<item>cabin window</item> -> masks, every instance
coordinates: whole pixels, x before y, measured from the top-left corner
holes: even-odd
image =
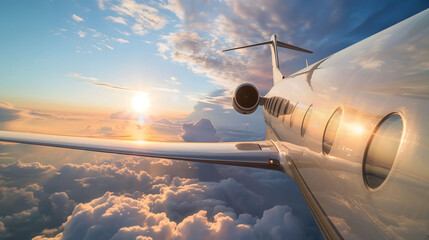
[[[281,98],[280,103],[278,109],[276,111],[276,116],[278,119],[280,112],[280,111],[284,103],[284,100],[282,99]]]
[[[271,114],[274,115],[274,112],[276,108],[279,98],[276,97],[274,103],[274,104],[271,110]]]
[[[269,107],[271,102],[271,98],[268,98],[265,105],[265,109],[268,113],[269,111]]]
[[[304,137],[305,134],[307,129],[308,124],[310,120],[311,112],[312,114],[312,105],[310,105],[310,106],[307,110],[304,116],[301,127],[301,137]]]
[[[287,115],[287,110],[289,103],[289,101],[288,100],[284,100],[283,108],[279,110],[280,112],[280,117],[284,117],[283,122],[285,118],[286,113]]]
[[[266,102],[265,107],[266,111],[268,111],[270,103],[271,103],[271,98],[268,98]]]
[[[286,115],[290,114],[290,109],[291,105],[289,100],[286,100],[286,105],[284,109],[282,115],[283,113],[283,123],[287,122],[286,121]]]
[[[296,114],[294,114],[299,102],[297,102],[293,108],[291,113],[290,122],[290,127],[294,126],[293,125],[294,119],[294,115]]]
[[[373,133],[367,147],[364,159],[363,169],[364,179],[368,187],[372,189],[378,188],[386,179],[392,167],[402,141],[404,129],[404,123],[402,117],[398,113],[394,113],[387,116],[383,119],[380,122]]]
[[[338,108],[332,115],[328,121],[324,132],[323,139],[322,147],[324,155],[325,154],[329,154],[333,145],[335,139],[341,122],[342,116],[342,109]]]

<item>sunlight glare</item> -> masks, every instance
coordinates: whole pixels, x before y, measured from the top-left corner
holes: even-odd
[[[149,105],[149,101],[146,93],[140,92],[142,93],[139,93],[134,97],[132,101],[132,105],[135,111],[137,112],[141,112],[145,110],[148,106]]]
[[[353,130],[356,134],[360,134],[363,133],[364,130],[362,126],[358,125],[354,125],[356,126],[353,126]]]

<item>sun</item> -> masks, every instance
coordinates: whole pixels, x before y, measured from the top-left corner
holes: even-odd
[[[134,111],[138,112],[142,112],[147,109],[148,105],[149,105],[149,101],[146,93],[142,92],[141,92],[134,96],[134,97],[132,101],[132,105],[134,109]]]

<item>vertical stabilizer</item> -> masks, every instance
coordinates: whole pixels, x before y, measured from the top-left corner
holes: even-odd
[[[273,83],[275,84],[285,77],[284,76],[282,73],[281,73],[279,65],[279,61],[277,43],[277,36],[274,34],[273,34],[270,39],[271,40],[270,49],[271,47],[272,63],[273,79]]]
[[[272,56],[273,79],[273,81],[274,85],[275,84],[284,78],[284,76],[281,72],[279,68],[278,47],[281,47],[297,51],[309,53],[313,53],[314,52],[304,49],[285,43],[278,41],[276,36],[277,35],[273,34],[270,39],[270,41],[239,47],[223,50],[223,52],[234,50],[251,47],[263,45],[270,44]]]

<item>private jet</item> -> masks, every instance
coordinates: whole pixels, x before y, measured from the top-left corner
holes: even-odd
[[[399,23],[288,76],[283,75],[279,68],[278,47],[307,53],[311,51],[278,41],[275,34],[266,42],[230,49],[226,51],[269,44],[272,53],[273,86],[265,96],[261,96],[259,90],[251,83],[240,84],[232,96],[232,105],[237,112],[250,115],[260,106],[263,110],[266,127],[266,140],[257,142],[185,143],[149,142],[86,138],[5,131],[0,131],[0,141],[130,155],[259,168],[284,172],[297,183],[325,239],[429,239],[429,46],[429,9]]]

